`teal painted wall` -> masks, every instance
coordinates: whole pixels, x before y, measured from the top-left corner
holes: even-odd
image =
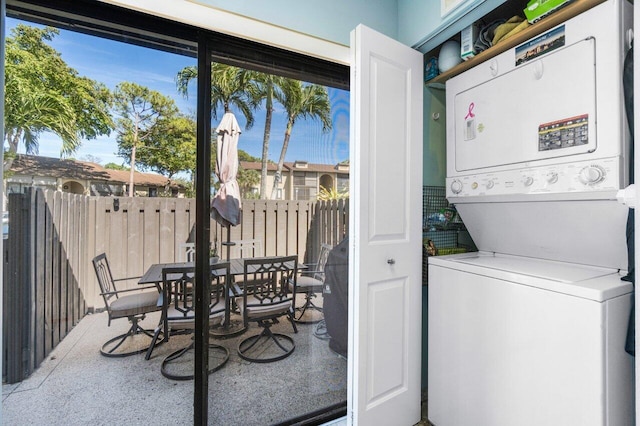
[[[398,19],[400,23],[398,27],[398,41],[411,46],[415,46],[423,53],[428,52],[458,33],[465,27],[476,21],[507,0],[464,0],[460,5],[444,16],[441,16],[441,2],[434,0],[398,0]],[[526,2],[523,0],[523,7]]]
[[[201,4],[210,6],[262,21],[348,46],[350,42],[350,31],[361,23],[392,38],[397,39],[398,17],[397,0],[307,0],[303,1],[293,0],[233,0],[196,0]]]

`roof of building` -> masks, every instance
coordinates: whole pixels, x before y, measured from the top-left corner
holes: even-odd
[[[298,161],[294,162],[286,162],[283,164],[285,171],[302,171],[328,173],[342,173],[349,174],[349,163],[329,164],[324,164],[310,163],[303,161]],[[261,170],[261,162],[240,161],[240,167],[249,170]],[[268,171],[277,171],[277,164],[269,162],[267,166]]]
[[[261,162],[239,161],[240,168],[247,170],[261,170]],[[276,171],[277,169],[277,164],[270,162],[268,163],[267,164],[267,170],[270,171]]]
[[[67,179],[78,179],[94,181],[111,182],[127,184],[129,181],[130,172],[125,170],[118,170],[106,169],[102,166],[98,164],[84,161],[27,155],[22,155],[18,154],[12,164],[10,170],[13,174],[25,175],[42,176]],[[135,172],[134,177],[135,184],[141,186],[163,187],[169,185],[172,187],[182,187],[183,185],[159,174]]]

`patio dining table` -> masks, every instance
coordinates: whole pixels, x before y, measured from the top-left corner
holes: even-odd
[[[220,330],[210,332],[215,335],[230,336],[240,334],[246,330],[243,322],[237,321],[231,321],[231,297],[240,295],[230,282],[225,282],[225,320]],[[153,283],[159,285],[163,285],[163,270],[166,268],[176,268],[194,266],[194,262],[174,262],[172,263],[164,263],[152,264],[138,281],[140,285]],[[229,276],[244,275],[244,259],[238,258],[229,260]],[[164,327],[164,340],[168,340],[168,331],[166,321]],[[210,259],[211,264],[218,262],[219,258],[215,257]]]
[[[139,284],[161,284],[163,279],[162,274],[163,269],[170,268],[194,266],[194,262],[177,262],[173,263],[164,263],[152,264],[138,281]],[[243,275],[244,273],[244,259],[237,258],[229,260],[230,265],[229,272],[230,276]],[[219,261],[219,258],[211,258],[211,264]]]
[[[246,330],[243,321],[231,321],[230,317],[231,313],[231,301],[232,297],[241,295],[240,289],[235,287],[229,282],[225,282],[225,321],[221,329],[212,330],[211,334],[222,336],[230,336],[240,334]],[[173,263],[164,263],[152,264],[138,281],[140,285],[153,283],[161,286],[163,282],[163,269],[170,268],[194,266],[194,262],[175,262]],[[244,258],[235,258],[229,260],[229,274],[231,277],[244,275]],[[298,262],[298,270],[302,270],[308,267],[303,264]],[[216,257],[210,259],[211,264],[221,260]],[[164,339],[166,340],[168,336],[168,331],[165,323],[165,335]]]

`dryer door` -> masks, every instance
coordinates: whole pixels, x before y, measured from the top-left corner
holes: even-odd
[[[569,46],[555,48],[557,44],[564,45],[564,26],[554,30],[553,39],[546,38],[536,44],[528,43],[516,52],[516,67],[511,71],[457,94],[454,99],[455,127],[455,167],[458,172],[478,170],[488,167],[528,163],[546,159],[591,152],[596,149],[596,98],[595,39],[588,38]],[[554,49],[550,54],[543,52]]]

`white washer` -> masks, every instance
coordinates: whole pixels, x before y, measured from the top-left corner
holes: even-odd
[[[430,258],[429,270],[428,391],[429,420],[436,426],[610,425],[634,425],[633,360],[624,350],[632,288],[631,284],[621,281],[618,270],[481,252]]]

